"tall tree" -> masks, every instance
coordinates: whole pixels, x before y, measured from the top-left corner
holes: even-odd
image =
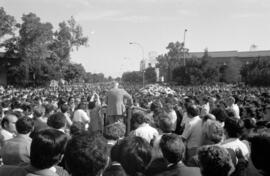
[[[156,81],[157,76],[156,73],[155,68],[151,67],[148,67],[145,71],[144,76],[145,74],[145,78],[148,83],[155,83]]]
[[[42,61],[39,60],[44,60],[50,55],[50,51],[47,47],[51,44],[53,37],[53,30],[52,32],[53,26],[49,23],[43,23],[41,22],[39,17],[38,17],[33,13],[28,13],[30,14],[23,15],[22,19],[23,23],[22,22],[21,28],[19,32],[20,33],[19,50],[20,55],[26,67],[26,80],[34,81],[37,73],[36,68],[41,66]]]
[[[6,35],[13,35],[14,33],[15,28],[16,30],[16,21],[14,17],[10,15],[8,15],[5,11],[3,7],[0,7],[0,39]]]
[[[88,37],[84,36],[83,33],[82,27],[78,24],[77,23],[73,17],[71,17],[67,22],[63,21],[64,22],[59,23],[59,29],[54,34],[55,36],[54,41],[51,46],[50,46],[52,50],[60,60],[62,62],[68,63],[70,60],[70,54],[74,49],[78,49],[81,46],[87,46],[88,42]]]
[[[186,54],[185,52],[183,43],[181,43],[177,41],[178,42],[170,42],[166,48],[169,51],[164,55],[162,55],[157,58],[158,62],[158,67],[160,68],[161,74],[161,75],[166,76],[166,81],[171,81],[172,79],[172,71],[178,66],[183,64],[182,58],[184,58],[184,54]]]

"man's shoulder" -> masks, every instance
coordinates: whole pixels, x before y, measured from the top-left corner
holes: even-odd
[[[196,167],[188,167],[183,164],[179,164],[174,166],[168,167],[164,172],[154,175],[157,176],[186,176],[201,176],[200,169]]]
[[[28,173],[27,172],[23,167],[16,166],[4,165],[0,167],[0,175],[3,176],[1,175],[6,176],[24,176]]]

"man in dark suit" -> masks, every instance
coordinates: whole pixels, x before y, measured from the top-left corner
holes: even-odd
[[[164,134],[161,138],[160,143],[160,147],[165,160],[167,161],[167,168],[162,172],[154,175],[159,176],[165,176],[163,175],[170,176],[201,176],[200,169],[195,167],[186,167],[182,161],[184,157],[185,150],[185,146],[180,136],[170,133],[172,134]]]
[[[34,124],[33,120],[27,117],[23,117],[18,120],[15,125],[18,133],[17,136],[5,142],[5,143],[1,151],[2,158],[5,165],[17,165],[28,164],[30,161],[30,148],[32,140],[29,136],[30,132],[33,130],[33,126]]]
[[[113,88],[109,91],[106,98],[107,110],[106,114],[107,116],[105,121],[106,125],[110,124],[123,119],[123,116],[126,110],[125,108],[125,104],[124,102],[126,98],[128,100],[130,105],[132,104],[132,98],[124,89],[120,89],[118,86],[120,85],[116,82],[113,83]]]

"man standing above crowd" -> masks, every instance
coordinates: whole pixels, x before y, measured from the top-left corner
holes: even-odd
[[[132,98],[124,89],[120,89],[119,87],[119,83],[118,82],[114,82],[113,84],[113,88],[108,92],[106,99],[107,109],[106,116],[105,125],[111,124],[117,121],[122,119],[123,121],[124,112],[126,111],[125,106],[125,99],[127,99],[128,100],[130,105],[132,104]]]

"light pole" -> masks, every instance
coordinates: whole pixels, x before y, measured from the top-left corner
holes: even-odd
[[[144,63],[144,65],[142,69],[142,72],[143,76],[142,74],[143,78],[143,88],[145,84],[145,78],[144,74],[145,68],[144,69],[145,65],[144,52],[144,48],[143,47],[140,43],[134,42],[129,42],[130,45],[135,45],[139,46],[140,50],[141,48],[142,54],[142,60]]]
[[[184,63],[184,67],[186,64],[185,51],[185,42],[187,29],[184,30],[184,34],[183,47],[183,53],[184,51],[183,55]]]

